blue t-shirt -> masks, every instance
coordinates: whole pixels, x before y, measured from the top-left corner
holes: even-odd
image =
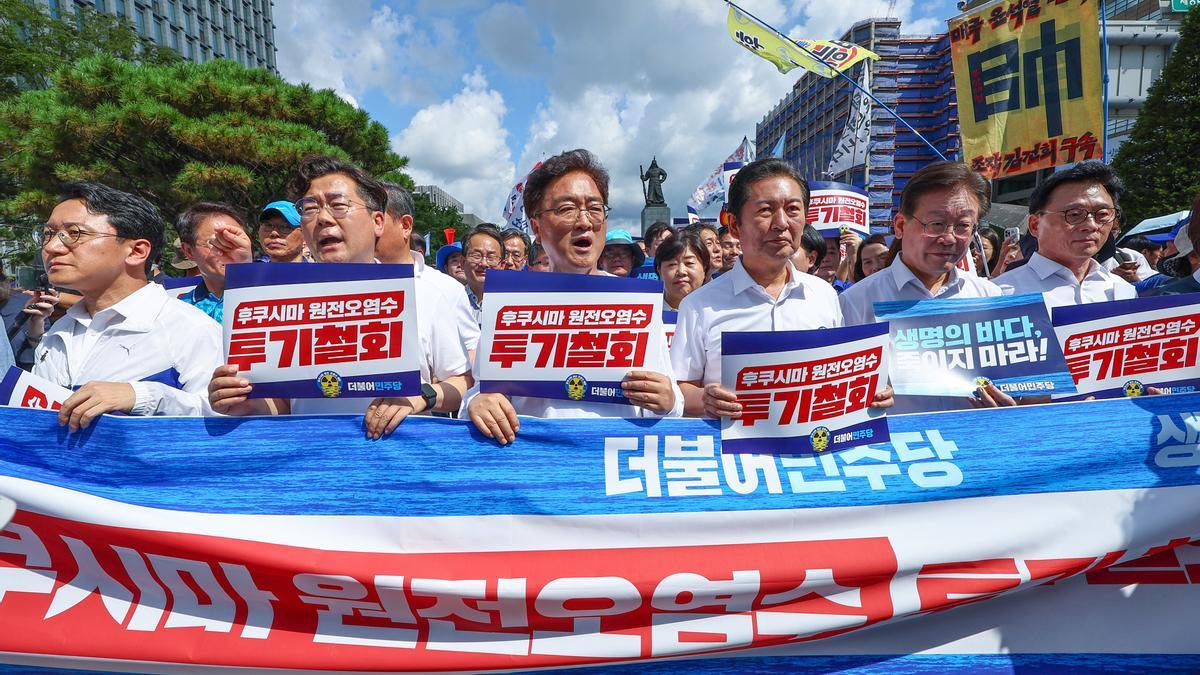
[[[180,296],[179,299],[199,309],[219,323],[223,323],[223,300],[210,292],[202,280],[193,290]]]

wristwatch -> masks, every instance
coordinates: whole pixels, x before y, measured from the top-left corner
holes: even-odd
[[[425,407],[424,412],[431,412],[437,403],[438,392],[430,383],[422,383],[421,388],[421,395],[425,402]]]

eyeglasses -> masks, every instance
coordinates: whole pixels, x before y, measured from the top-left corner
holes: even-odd
[[[465,259],[472,263],[477,265],[482,263],[489,265],[497,265],[501,262],[502,258],[495,254],[491,254],[485,255],[478,251],[473,251],[465,256]]]
[[[1116,217],[1116,209],[1107,207],[1104,207],[1091,211],[1081,207],[1077,207],[1061,211],[1055,211],[1043,210],[1038,213],[1052,213],[1061,215],[1066,223],[1070,225],[1080,225],[1090,216],[1097,225],[1107,225],[1114,221]]]
[[[309,197],[298,200],[294,205],[299,213],[302,221],[310,221],[316,218],[323,208],[327,208],[334,219],[340,220],[349,216],[355,206],[361,206],[365,208],[370,208],[365,204],[340,197],[325,204],[317,199]]]
[[[936,221],[931,223],[926,223],[913,215],[909,217],[917,221],[922,227],[925,234],[930,236],[939,237],[950,231],[954,237],[961,239],[967,239],[972,235],[977,227],[977,223],[957,223],[951,224],[940,221]]]
[[[99,238],[103,237],[124,238],[117,234],[99,233],[93,232],[72,226],[67,228],[57,229],[46,227],[39,229],[34,229],[33,234],[34,241],[38,247],[43,249],[55,238],[66,247],[72,249],[78,245],[86,238]]]
[[[527,258],[527,254],[516,251],[506,251],[501,257],[502,260],[511,260],[517,263],[524,262]]]
[[[594,203],[582,208],[575,204],[565,203],[555,208],[539,211],[538,215],[549,212],[559,221],[568,222],[575,222],[582,212],[586,220],[592,224],[597,224],[604,221],[612,208],[607,205]]]

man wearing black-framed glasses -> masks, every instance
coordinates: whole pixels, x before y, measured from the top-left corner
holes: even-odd
[[[1124,188],[1120,180],[1108,166],[1098,161],[1088,161],[1052,175],[1031,194],[1028,219],[1029,231],[1037,240],[1038,249],[1025,265],[998,276],[994,281],[1007,293],[1042,293],[1048,307],[1136,298],[1136,289],[1125,280],[1110,272],[1093,258],[1106,242],[1118,220],[1118,200]]]
[[[162,286],[148,281],[149,270],[163,249],[164,225],[157,209],[142,198],[96,183],[73,183],[65,186],[46,224],[35,232],[50,284],[70,288],[83,296],[44,336],[35,353],[33,373],[77,391],[63,403],[58,420],[73,431],[88,427],[97,416],[116,411],[140,415],[200,415],[208,412],[206,391],[209,373],[222,361],[221,328],[203,312],[168,295]],[[42,335],[49,303],[39,303],[41,308],[30,320],[30,335]]]

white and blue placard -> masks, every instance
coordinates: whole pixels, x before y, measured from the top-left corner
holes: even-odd
[[[203,276],[195,275],[197,276],[177,277],[170,277],[164,276],[160,282],[164,289],[173,297],[182,297],[189,293],[201,283],[203,282]]]
[[[0,405],[20,407],[57,410],[72,395],[72,391],[51,381],[11,365],[0,381]]]
[[[866,191],[853,185],[837,182],[813,181],[809,183],[810,195],[807,217],[808,222],[826,238],[839,238],[844,230],[852,231],[864,238],[870,236],[869,199]]]
[[[657,281],[594,275],[520,272],[492,270],[485,281],[482,315],[482,334],[477,360],[481,391],[505,393],[509,395],[592,402],[628,403],[619,384],[631,369],[668,373],[662,314],[661,284]]]
[[[247,263],[228,266],[223,321],[226,363],[238,366],[238,374],[253,383],[252,397],[331,398],[420,395],[420,349],[412,265],[334,263],[301,265]]]
[[[1200,371],[1197,367],[1197,353],[1200,340],[1200,294],[1169,295],[1053,308],[1052,315],[1057,336],[1080,397],[1110,398],[1142,395],[1150,385],[1167,393],[1195,392],[1200,381]]]
[[[723,453],[812,454],[889,441],[885,411],[869,407],[876,393],[887,386],[889,355],[888,324],[878,323],[852,327],[798,331],[728,332],[722,334],[722,386],[735,394],[743,407],[740,418],[723,418],[721,434]]]
[[[663,326],[667,349],[670,348],[676,329],[678,316],[678,312],[674,310],[663,309]]]
[[[896,394],[906,396],[969,396],[989,380],[1001,391],[1015,397],[1076,393],[1040,292],[1002,297],[933,299],[874,303],[876,317],[889,322],[893,353],[892,382]]]

